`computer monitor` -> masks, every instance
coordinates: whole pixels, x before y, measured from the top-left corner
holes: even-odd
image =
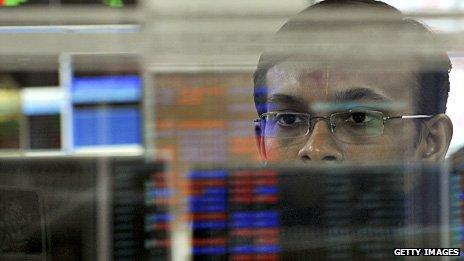
[[[49,244],[45,217],[43,209],[43,201],[41,195],[37,191],[31,190],[26,190],[13,187],[8,187],[0,186],[0,260],[46,260],[49,255]]]
[[[112,260],[168,260],[170,247],[169,218],[169,202],[166,200],[170,197],[169,193],[170,189],[167,185],[167,180],[164,163],[160,161],[148,163],[142,160],[136,161],[133,160],[129,161],[114,161],[111,163],[112,183],[111,199],[112,205]]]
[[[94,158],[49,157],[8,157],[0,159],[0,183],[3,188],[0,201],[6,203],[11,210],[0,214],[0,216],[10,218],[12,214],[19,217],[14,221],[4,223],[4,229],[10,229],[15,236],[24,232],[13,224],[22,219],[29,219],[29,223],[25,221],[25,226],[38,226],[43,223],[45,224],[47,242],[37,234],[39,230],[35,230],[33,245],[34,253],[46,253],[47,260],[71,260],[75,258],[86,260],[94,258],[97,250],[95,242],[96,214],[96,176],[97,171]],[[26,237],[24,242],[28,241],[30,237]],[[40,231],[44,231],[42,226]],[[42,247],[46,244],[47,248]]]
[[[167,258],[169,250],[169,220],[162,223],[152,221],[160,216],[168,217],[168,191],[163,162],[147,162],[143,157],[135,156],[84,156],[76,157],[58,156],[56,157],[14,157],[0,158],[0,260],[17,258],[21,260],[95,260],[105,257],[116,260],[134,259]]]
[[[464,199],[464,149],[461,149],[452,156],[451,160],[452,164],[450,174],[450,202],[451,208],[450,215],[451,225],[450,223],[451,242],[453,247],[461,248],[461,251],[464,251],[464,208],[462,207]]]
[[[191,187],[189,205],[189,210],[192,217],[192,255],[194,260],[254,260],[361,259],[392,258],[394,248],[450,247],[446,228],[449,220],[448,187],[446,172],[442,166],[419,165],[361,166],[329,165],[328,166],[290,167],[281,166],[267,167],[231,167],[196,168],[190,172]]]

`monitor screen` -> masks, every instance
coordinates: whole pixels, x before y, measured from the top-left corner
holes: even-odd
[[[193,229],[192,252],[193,260],[220,260],[224,258],[234,260],[288,260],[319,259],[360,259],[391,258],[395,248],[427,247],[442,247],[448,243],[443,241],[443,234],[447,232],[440,229],[448,220],[448,208],[443,169],[437,166],[348,167],[335,165],[326,167],[209,168],[192,170],[190,174],[191,186],[189,205]]]
[[[17,251],[28,254],[40,255],[41,258],[45,253],[45,245],[47,245],[47,260],[69,260],[76,257],[86,259],[94,257],[96,250],[95,244],[96,206],[96,188],[95,183],[97,170],[95,160],[82,158],[54,157],[16,158],[0,158],[0,184],[6,189],[0,189],[0,207],[9,211],[0,213],[0,227],[10,229],[14,238],[6,239],[10,243],[10,247],[2,249],[5,245],[1,238],[0,249],[7,253]],[[48,243],[39,234],[44,232],[40,226],[44,221]],[[26,260],[24,256],[18,260]],[[14,236],[21,240],[17,241]]]
[[[165,179],[165,165],[161,162],[146,163],[142,160],[132,161],[115,161],[111,164],[112,172],[112,189],[111,193],[112,203],[112,237],[113,253],[112,260],[166,260],[169,255],[169,220],[166,218],[160,222],[159,217],[165,217],[169,216],[167,204],[162,202],[163,194],[168,190]]]
[[[168,190],[165,180],[164,164],[160,162],[147,162],[141,157],[83,157],[23,157],[0,158],[0,260],[99,260],[105,252],[113,260],[132,260],[138,258],[160,258],[165,259],[169,251],[169,231],[166,221],[163,227],[151,221],[151,217],[168,215],[168,207],[160,200],[162,195],[158,193],[163,187]]]
[[[37,191],[20,189],[13,187],[5,187],[1,186],[0,191],[0,259],[15,260],[45,260],[48,252],[47,245],[47,236],[41,195]]]

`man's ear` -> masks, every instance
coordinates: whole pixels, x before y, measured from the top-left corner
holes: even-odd
[[[262,134],[262,130],[260,122],[255,122],[255,130],[254,128],[255,134],[255,138],[256,146],[257,146],[261,161],[264,162],[267,160],[267,157],[265,148],[264,137]]]
[[[444,160],[450,144],[453,133],[453,126],[451,121],[447,115],[443,114],[439,114],[425,122],[425,127],[422,132],[422,137],[418,152],[419,153],[418,157],[425,160],[433,162],[438,162]]]

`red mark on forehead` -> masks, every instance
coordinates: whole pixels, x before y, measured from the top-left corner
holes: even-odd
[[[314,83],[318,86],[324,86],[327,84],[327,80],[326,73],[325,71],[315,71],[309,74],[309,78],[314,81]]]

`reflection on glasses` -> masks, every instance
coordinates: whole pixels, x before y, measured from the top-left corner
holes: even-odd
[[[295,138],[305,136],[310,134],[315,125],[318,120],[323,120],[327,122],[330,130],[336,139],[341,141],[350,143],[363,141],[362,139],[377,137],[381,136],[384,130],[385,122],[394,119],[422,119],[431,118],[431,115],[413,115],[391,116],[385,116],[382,112],[370,110],[350,110],[345,112],[339,112],[333,113],[326,117],[311,117],[309,113],[286,112],[269,112],[261,114],[254,122],[261,123],[264,137],[287,138]]]

